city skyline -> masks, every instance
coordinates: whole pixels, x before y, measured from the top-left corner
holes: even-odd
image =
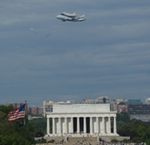
[[[134,1],[126,0],[121,1],[117,0],[113,1],[107,0],[96,0],[92,1],[88,0],[77,1],[69,0],[57,0],[53,1],[45,0],[14,0],[13,3],[9,0],[1,2],[0,11],[0,78],[0,103],[19,102],[26,100],[32,104],[41,104],[41,100],[81,100],[88,97],[93,98],[100,96],[118,97],[121,96],[127,98],[139,98],[141,99],[150,97],[150,58],[150,44],[149,40],[150,36],[150,1],[146,0],[141,1],[133,0]],[[64,11],[69,12],[74,12],[86,15],[87,20],[81,23],[63,22],[56,19],[56,16]]]

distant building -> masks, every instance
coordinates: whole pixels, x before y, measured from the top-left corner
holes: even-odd
[[[150,104],[150,98],[146,98],[148,99],[145,99],[145,104]]]
[[[55,102],[51,101],[43,101],[43,116],[46,117],[46,112],[52,112],[53,110],[53,103]]]
[[[95,98],[97,99],[84,99],[83,103],[90,104],[92,103],[93,104],[108,103],[110,103],[110,100],[108,96],[101,96],[99,97]]]
[[[117,107],[116,100],[114,99],[112,100],[111,100],[110,104],[111,110],[117,111]]]
[[[48,106],[44,101],[44,105],[49,108],[52,107],[49,111],[45,109],[45,113],[47,118],[47,135],[52,136],[70,136],[75,137],[86,136],[90,135],[91,136],[98,136],[96,135],[103,136],[118,136],[117,132],[116,119],[116,111],[112,111],[110,108],[110,103],[88,104],[75,104],[63,102],[54,102],[50,101]]]
[[[87,104],[91,104],[91,103],[95,104],[95,100],[93,99],[85,99],[84,98],[83,103]]]
[[[127,103],[129,104],[127,105],[138,105],[143,104],[141,100],[139,99],[129,99]]]
[[[125,99],[120,97],[120,98],[115,99],[116,103],[116,104],[123,103],[121,102],[125,103],[128,101],[126,100]]]
[[[41,116],[43,113],[43,108],[34,106],[32,107],[28,107],[28,115],[35,116]]]
[[[101,96],[97,98],[96,99],[96,103],[110,103],[110,98],[107,96]]]
[[[130,119],[135,119],[140,120],[146,122],[150,122],[150,105],[148,104],[140,104],[138,105],[128,105],[128,110],[130,115]]]
[[[130,114],[130,120],[134,119],[143,121],[144,122],[150,122],[150,113],[149,115],[145,114]]]
[[[125,112],[127,113],[128,111],[128,105],[124,102],[119,102],[121,103],[117,104],[117,112],[120,113],[124,113],[122,112],[126,113]]]
[[[128,110],[130,114],[150,114],[150,105],[146,104],[140,104],[138,105],[128,105]]]

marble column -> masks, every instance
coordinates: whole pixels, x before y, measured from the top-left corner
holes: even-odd
[[[96,128],[97,128],[96,132],[99,133],[99,119],[100,118],[96,117]]]
[[[90,134],[93,134],[93,120],[91,116],[90,119]]]
[[[67,119],[66,117],[65,119],[65,131],[66,135],[68,132]]]
[[[69,118],[71,119],[71,124],[70,133],[73,133],[73,117]]]
[[[58,124],[59,128],[59,133],[61,136],[62,132],[62,128],[61,123],[61,118],[58,118],[58,122],[59,126]]]
[[[109,116],[109,135],[111,132],[111,118]]]
[[[52,134],[55,134],[55,118],[52,118],[52,123],[53,129],[52,130]]]
[[[51,119],[47,118],[47,134],[50,134],[50,120]]]
[[[101,134],[105,134],[105,122],[104,117],[102,117],[101,128]]]
[[[117,134],[116,129],[116,117],[114,117],[114,134]]]
[[[107,124],[106,129],[107,127],[106,131],[107,129],[107,134],[110,134],[111,133],[111,129],[110,125],[111,127],[110,117],[109,116],[107,122],[106,126]]]

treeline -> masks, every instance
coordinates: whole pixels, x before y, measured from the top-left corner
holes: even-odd
[[[8,122],[8,113],[13,109],[12,106],[7,106],[1,105],[0,108],[0,145],[31,145],[35,144],[34,137],[38,135],[43,135],[45,134],[46,126],[46,120],[44,118],[42,119],[28,121],[27,119],[25,120],[18,120],[14,122]]]
[[[148,123],[143,122],[138,120],[130,120],[129,115],[128,113],[122,113],[117,115],[117,126],[118,134],[122,136],[130,136],[131,140],[129,141],[134,142],[145,142],[148,144],[146,145],[150,145],[150,122]]]

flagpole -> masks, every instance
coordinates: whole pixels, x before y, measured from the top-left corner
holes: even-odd
[[[25,114],[24,121],[24,125],[26,125],[26,120],[28,117],[28,107],[27,100],[25,100]]]

